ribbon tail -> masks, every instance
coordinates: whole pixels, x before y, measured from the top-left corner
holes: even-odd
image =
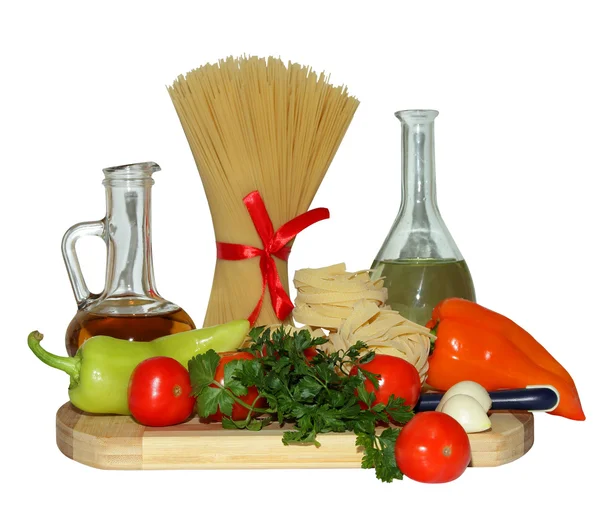
[[[267,277],[267,286],[268,286],[273,308],[278,319],[282,321],[286,319],[292,311],[294,306],[283,286],[278,273],[275,262],[271,257],[268,256],[261,259],[261,268]]]
[[[281,226],[275,233],[270,246],[271,253],[275,254],[281,249],[291,240],[302,231],[313,224],[322,220],[330,218],[330,214],[328,208],[317,208],[308,211],[298,216]]]
[[[262,288],[260,297],[255,307],[252,312],[248,318],[251,326],[253,327],[257,320],[261,310],[263,304],[266,286],[267,286],[267,273],[263,269],[263,260],[266,258],[263,256],[260,261],[261,272],[263,277],[262,280]]]

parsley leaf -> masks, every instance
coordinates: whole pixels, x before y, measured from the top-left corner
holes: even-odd
[[[237,359],[238,360],[233,360],[226,364],[224,368],[224,387],[230,390],[236,396],[242,396],[247,394],[248,390],[246,386],[238,379],[235,377],[241,375],[243,370],[241,360]]]
[[[319,381],[310,377],[306,376],[301,378],[294,388],[293,392],[293,396],[296,401],[310,401],[314,399],[323,388]]]
[[[397,428],[386,428],[379,436],[363,433],[358,433],[355,443],[358,447],[362,447],[364,451],[361,466],[366,469],[375,468],[375,473],[377,478],[384,482],[391,482],[395,479],[402,479],[403,475],[397,466],[395,458],[395,444],[400,430]]]
[[[233,404],[233,400],[229,394],[229,393],[219,388],[211,387],[206,387],[197,398],[196,403],[197,412],[199,416],[205,418],[213,414],[218,410],[223,414],[228,416],[231,415]]]
[[[192,358],[188,363],[188,370],[193,384],[193,395],[198,396],[204,389],[204,388],[213,383],[215,373],[220,361],[220,356],[215,350],[211,349],[203,354],[198,355]]]
[[[361,467],[375,470],[376,477],[384,482],[391,482],[404,476],[395,463],[394,447],[400,429],[394,425],[408,422],[414,414],[401,398],[391,397],[386,404],[375,402],[375,394],[366,389],[365,382],[369,381],[377,389],[379,385],[378,375],[359,369],[357,374],[350,374],[352,366],[372,361],[374,354],[364,342],[357,342],[345,351],[327,353],[316,347],[329,342],[325,337],[313,338],[307,330],[288,332],[282,326],[273,330],[263,327],[255,327],[250,330],[247,346],[238,350],[252,353],[253,359],[237,359],[225,365],[223,386],[213,380],[220,357],[212,350],[192,359],[188,365],[199,415],[205,418],[219,409],[223,415],[222,426],[228,429],[243,429],[259,431],[275,420],[281,425],[291,424],[293,429],[284,431],[282,441],[284,445],[309,444],[319,447],[318,435],[322,433],[341,432],[353,432],[356,436],[356,444],[363,452]],[[267,402],[265,408],[252,407],[258,418],[251,412],[245,420],[235,421],[230,418],[234,402],[249,408],[239,397],[247,394],[250,387],[256,387],[260,399]],[[316,354],[309,362],[304,352],[307,348],[317,348]],[[382,423],[388,425],[378,436],[376,427]]]
[[[414,415],[414,413],[408,405],[405,405],[404,399],[400,398],[396,398],[393,394],[389,399],[387,404],[385,408],[386,411],[395,422],[399,424],[404,424],[408,422]]]

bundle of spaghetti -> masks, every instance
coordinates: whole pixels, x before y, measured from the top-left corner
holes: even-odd
[[[405,318],[396,311],[385,307],[380,307],[371,302],[361,301],[356,303],[351,314],[343,321],[338,331],[328,335],[329,342],[322,346],[328,352],[346,350],[358,341],[362,341],[366,343],[369,349],[377,353],[401,357],[415,366],[419,373],[422,386],[425,382],[429,368],[428,359],[430,351],[431,339],[434,337],[430,330]]]
[[[338,330],[345,319],[351,314],[356,303],[360,301],[370,302],[377,306],[383,305],[387,298],[387,290],[383,285],[383,278],[371,280],[368,269],[355,272],[347,272],[345,263],[339,263],[327,267],[302,269],[295,272],[293,283],[297,291],[293,316],[296,321],[313,327],[317,327],[332,331]]]
[[[319,76],[308,67],[293,63],[286,65],[279,59],[271,57],[267,59],[255,57],[230,57],[215,64],[207,64],[178,77],[168,90],[192,152],[209,205],[216,241],[262,248],[261,240],[243,200],[250,192],[259,191],[275,230],[290,220],[307,211],[335,155],[359,104],[356,98],[349,96],[346,86],[332,86],[322,72]],[[248,317],[259,301],[263,282],[259,257],[238,260],[217,259],[204,327]],[[267,290],[255,325],[280,323]],[[284,290],[289,294],[289,286],[286,261],[273,257]]]

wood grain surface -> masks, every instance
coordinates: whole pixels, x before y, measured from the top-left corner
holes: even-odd
[[[184,423],[168,427],[144,427],[127,416],[88,414],[77,409],[70,403],[66,403],[58,410],[56,418],[56,435],[58,448],[69,458],[92,467],[104,469],[244,469],[277,468],[360,468],[362,453],[355,445],[355,436],[352,432],[319,434],[320,448],[311,445],[285,445],[281,442],[283,431],[290,428],[272,424],[259,432],[223,429],[219,423],[203,424],[195,417]],[[495,412],[490,415],[492,430],[469,435],[472,452],[472,467],[498,466],[515,460],[522,456],[532,447],[534,438],[533,413]]]

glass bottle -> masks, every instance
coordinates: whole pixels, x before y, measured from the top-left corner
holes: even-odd
[[[194,322],[186,312],[175,304],[161,297],[156,288],[153,268],[151,234],[151,187],[154,182],[152,174],[161,169],[156,163],[147,162],[103,169],[106,198],[106,215],[103,220],[79,223],[70,228],[64,235],[62,243],[62,253],[77,304],[78,310],[68,327],[65,340],[68,354],[73,356],[86,339],[95,335],[106,335],[130,341],[150,341],[158,337],[195,328]],[[99,236],[106,242],[107,250],[105,284],[104,290],[99,294],[90,293],[83,278],[76,251],[76,240],[87,235]]]
[[[439,113],[434,110],[406,110],[395,113],[402,126],[402,184],[401,205],[394,223],[372,265],[371,278],[385,277],[384,284],[388,290],[387,304],[406,318],[424,326],[431,317],[432,310],[438,302],[449,297],[461,297],[475,302],[475,290],[469,269],[442,218],[436,201],[434,133],[434,120]]]

